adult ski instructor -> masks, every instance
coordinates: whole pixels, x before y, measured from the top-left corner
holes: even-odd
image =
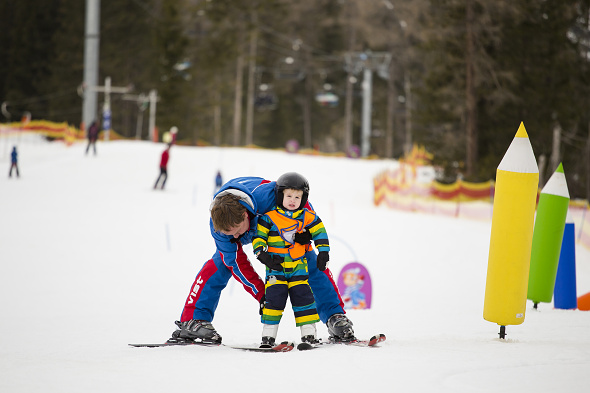
[[[185,303],[180,320],[175,322],[178,328],[167,342],[174,343],[195,340],[201,340],[206,342],[221,343],[222,338],[213,327],[212,322],[219,300],[221,292],[226,286],[231,276],[240,282],[246,291],[252,295],[260,304],[262,309],[264,305],[264,282],[257,274],[243,250],[243,245],[250,243],[255,235],[259,217],[273,209],[276,205],[277,186],[299,188],[305,179],[296,173],[291,172],[283,175],[275,182],[256,177],[242,177],[233,179],[224,184],[215,195],[211,204],[210,231],[216,245],[216,250],[212,258],[205,263],[197,275]],[[309,267],[309,282],[314,294],[318,313],[322,322],[326,323],[329,333],[335,340],[346,341],[355,341],[352,323],[345,315],[343,303],[330,271],[325,267],[326,261],[321,261],[319,270],[316,253],[311,249],[305,253]],[[307,245],[312,240],[309,232],[296,233],[295,242]],[[307,202],[306,206],[311,210],[311,205]]]

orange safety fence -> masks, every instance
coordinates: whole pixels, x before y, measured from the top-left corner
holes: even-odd
[[[382,171],[374,177],[374,204],[378,206],[383,205],[387,207],[402,210],[436,214],[460,218],[491,220],[492,216],[495,182],[491,180],[486,182],[474,183],[459,180],[451,184],[444,184],[434,180],[420,181],[417,175],[423,167],[401,163],[399,169]],[[577,242],[590,249],[590,208],[587,200],[570,200],[569,210],[575,225]]]
[[[17,135],[22,132],[29,133],[37,133],[56,140],[62,140],[69,145],[78,140],[82,140],[86,138],[86,134],[85,131],[72,126],[65,122],[61,123],[57,123],[43,120],[33,120],[29,121],[17,122],[0,125],[0,135]],[[109,139],[112,140],[124,139],[123,137],[112,130],[109,131]],[[101,131],[99,135],[99,139],[104,139],[104,132]]]

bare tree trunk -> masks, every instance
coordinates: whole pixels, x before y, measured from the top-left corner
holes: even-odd
[[[387,116],[386,120],[385,153],[386,158],[393,158],[394,150],[394,142],[395,138],[394,131],[394,117],[396,106],[396,94],[394,72],[394,68],[393,61],[391,61],[389,67],[389,77],[387,83],[388,92],[387,97]]]
[[[236,70],[235,95],[234,105],[233,124],[233,146],[239,146],[240,142],[241,127],[242,117],[242,95],[243,73],[243,66],[244,60],[242,55],[240,54],[237,59]],[[241,51],[241,45],[240,48]]]
[[[311,148],[313,148],[312,138],[311,115],[311,111],[310,98],[312,95],[312,74],[310,71],[311,68],[309,62],[309,53],[306,49],[304,54],[305,58],[305,67],[306,73],[304,85],[304,95],[302,104],[303,106],[303,117],[304,139],[304,146]]]
[[[544,176],[546,164],[546,156],[542,153],[539,157],[538,163],[539,177],[539,188],[542,188],[544,184],[545,178]]]
[[[350,64],[347,75],[346,86],[345,109],[345,116],[343,142],[344,151],[348,153],[352,143],[352,117],[353,95],[353,85],[352,80],[353,76],[352,69],[352,64]],[[356,43],[356,28],[353,19],[354,11],[353,9],[354,5],[351,0],[348,4],[349,17],[350,34],[348,51],[352,56]]]
[[[221,93],[220,88],[216,88],[214,94],[213,118],[214,134],[214,145],[219,146],[221,145]],[[217,74],[216,78],[216,85],[220,86],[219,74]]]
[[[554,125],[553,132],[552,151],[550,161],[551,166],[550,168],[550,175],[556,170],[560,162],[561,137],[561,128],[557,120]]]
[[[477,134],[477,113],[476,98],[474,76],[475,47],[473,27],[474,21],[473,0],[467,0],[466,5],[466,146],[466,175],[472,177],[476,172],[478,135]]]
[[[254,115],[255,73],[256,61],[257,41],[258,31],[256,27],[255,27],[250,36],[250,41],[249,58],[248,62],[249,66],[248,75],[248,92],[247,103],[246,126],[246,137],[245,144],[249,145],[253,144],[253,119]],[[253,21],[255,25],[257,21],[256,12],[253,16]]]
[[[412,149],[412,102],[411,83],[409,75],[406,74],[404,82],[405,98],[405,135],[404,152],[406,155],[410,153]]]

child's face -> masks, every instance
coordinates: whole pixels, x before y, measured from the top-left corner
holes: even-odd
[[[302,190],[286,189],[283,192],[283,206],[288,210],[297,210],[300,206],[302,200],[303,192]]]

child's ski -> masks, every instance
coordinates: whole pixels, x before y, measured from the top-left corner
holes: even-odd
[[[294,349],[294,343],[285,341],[273,347],[266,348],[254,347],[243,347],[231,346],[231,348],[236,349],[247,351],[260,352],[288,352]]]
[[[297,349],[301,351],[305,350],[309,350],[317,348],[320,346],[321,346],[321,342],[317,344],[311,344],[306,342],[302,342],[297,345]]]

